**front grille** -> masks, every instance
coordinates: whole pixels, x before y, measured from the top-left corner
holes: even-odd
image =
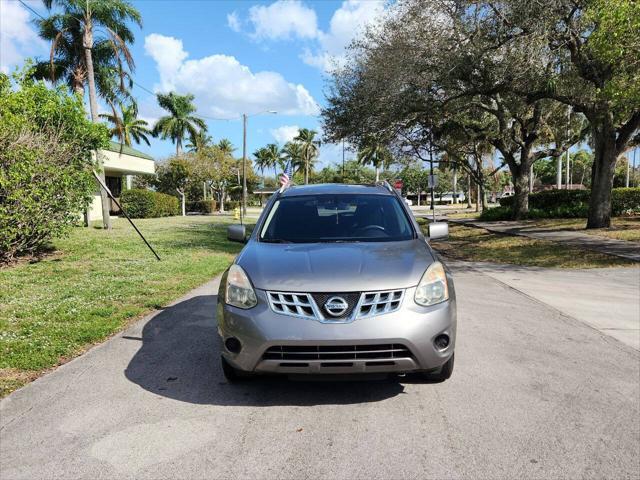
[[[337,321],[346,319],[350,317],[354,309],[357,305],[360,299],[361,295],[360,293],[312,293],[311,295],[317,306],[321,311],[325,318],[330,319],[337,320]],[[326,302],[333,297],[338,297],[342,298],[347,302],[348,306],[347,310],[341,315],[337,317],[333,316],[326,310],[325,305]]]
[[[327,322],[345,322],[394,312],[400,308],[404,295],[404,290],[391,290],[387,291],[367,292],[325,293],[274,292],[267,292],[270,307],[274,312],[279,314]],[[345,301],[348,306],[344,313],[337,317],[330,314],[324,305],[334,297],[339,297]]]
[[[298,361],[317,360],[382,360],[413,357],[410,351],[405,345],[399,344],[377,344],[373,345],[308,345],[304,346],[296,345],[287,345],[273,346],[267,349],[263,355],[264,360]]]
[[[269,302],[272,309],[274,311],[281,314],[305,318],[317,318],[317,310],[309,294],[293,293],[268,292]]]

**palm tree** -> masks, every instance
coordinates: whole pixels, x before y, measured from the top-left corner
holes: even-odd
[[[379,182],[380,167],[388,165],[392,162],[393,158],[391,153],[385,145],[373,137],[367,137],[364,142],[358,153],[358,162],[364,165],[371,164],[375,167],[376,177],[376,182]]]
[[[290,162],[294,173],[301,171],[305,168],[305,160],[303,155],[303,151],[302,144],[298,142],[294,141],[290,141],[285,144],[282,150],[282,155],[286,161]]]
[[[274,169],[274,171],[276,182],[278,181],[278,173],[277,171],[279,167],[282,167],[283,161],[282,152],[278,145],[274,143],[269,143],[265,148],[268,160],[268,166]]]
[[[195,136],[190,136],[190,143],[186,144],[186,148],[191,152],[201,151],[200,150],[213,144],[213,138],[207,134],[206,130],[199,130]]]
[[[126,0],[43,0],[44,5],[49,9],[57,4],[63,11],[43,20],[40,31],[52,40],[49,72],[52,79],[65,78],[76,92],[80,92],[80,86],[86,81],[89,93],[89,104],[92,121],[99,122],[97,102],[96,79],[99,78],[98,84],[110,90],[113,86],[114,70],[120,75],[120,90],[125,90],[125,79],[127,75],[123,67],[124,62],[131,72],[136,67],[127,45],[134,43],[134,35],[127,25],[127,21],[132,21],[140,27],[142,23],[140,13]],[[100,188],[102,204],[103,225],[106,230],[111,228],[109,213],[110,202],[105,191]],[[111,45],[113,51],[112,56],[105,54],[106,45]],[[100,48],[95,52],[97,61],[95,69],[93,57],[96,46]],[[61,62],[56,66],[56,52]],[[100,167],[100,175],[104,181],[104,173]]]
[[[51,81],[54,85],[65,83],[71,91],[83,97],[87,80],[86,60],[83,49],[83,35],[80,23],[72,17],[60,15],[53,15],[48,18],[37,20],[40,37],[51,42],[50,57],[47,61],[37,61],[34,67],[33,78]],[[118,54],[109,40],[105,39],[95,40],[92,54],[97,94],[109,102],[133,102],[129,90],[132,86],[130,74],[124,68]]]
[[[217,146],[222,152],[225,155],[232,156],[234,151],[237,149],[233,146],[233,145],[230,140],[226,138],[222,138],[218,143]]]
[[[303,160],[305,169],[304,174],[304,180],[305,184],[308,184],[310,171],[313,167],[315,160],[318,155],[320,142],[314,139],[318,132],[312,130],[304,128],[299,130],[298,134],[294,139],[294,141],[299,142],[301,146]]]
[[[176,145],[176,155],[180,155],[182,151],[182,147],[183,139],[188,136],[195,138],[202,130],[206,132],[207,128],[205,121],[201,118],[194,115],[196,108],[193,102],[195,96],[191,94],[181,95],[171,92],[168,94],[157,94],[158,103],[164,109],[168,111],[171,115],[161,117],[155,125],[153,129],[153,134],[163,139],[170,138]]]
[[[137,110],[134,104],[126,106],[120,104],[121,115],[119,117],[114,107],[112,114],[100,114],[100,117],[105,119],[113,125],[109,132],[111,136],[117,138],[122,145],[131,146],[133,140],[138,144],[144,141],[147,145],[151,145],[146,135],[151,135],[151,131],[147,128],[149,124],[144,120],[137,118]]]
[[[254,162],[255,166],[260,169],[261,175],[264,183],[264,170],[270,166],[270,161],[268,149],[264,147],[261,147],[254,152],[253,155],[255,159]]]

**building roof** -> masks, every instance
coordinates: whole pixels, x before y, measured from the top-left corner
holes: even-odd
[[[346,184],[309,184],[311,185],[292,186],[285,190],[282,195],[285,197],[289,196],[308,195],[331,194],[366,194],[389,195],[393,195],[387,188],[382,185]]]
[[[110,141],[108,146],[104,149],[106,150],[127,155],[133,156],[149,160],[155,160],[151,156],[133,148],[113,141]]]

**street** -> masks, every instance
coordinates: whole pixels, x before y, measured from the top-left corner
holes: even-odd
[[[636,349],[535,298],[535,288],[524,294],[466,263],[453,264],[459,308],[455,371],[450,381],[433,385],[409,376],[397,379],[355,382],[303,382],[266,378],[235,385],[226,384],[219,366],[214,320],[217,284],[214,280],[156,314],[4,399],[1,404],[1,478],[274,478],[637,478],[640,471],[640,354]],[[637,290],[624,300],[637,303]]]

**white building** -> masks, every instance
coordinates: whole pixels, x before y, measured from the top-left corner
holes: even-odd
[[[99,151],[105,174],[107,186],[115,197],[118,199],[123,189],[131,188],[132,175],[151,174],[155,174],[155,163],[152,157],[144,153],[130,147],[124,146],[115,142],[110,142],[107,148]],[[96,221],[102,219],[101,201],[100,193],[97,189],[89,209],[89,221]],[[119,212],[117,207],[113,201],[109,199],[111,205],[110,210],[112,214],[117,215]]]

